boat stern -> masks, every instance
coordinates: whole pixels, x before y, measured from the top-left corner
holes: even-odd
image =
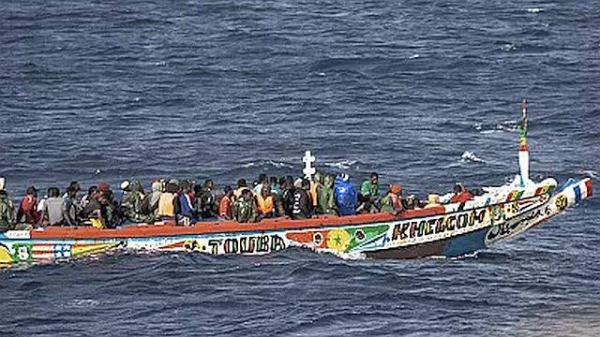
[[[566,183],[559,188],[553,197],[551,205],[555,213],[559,213],[567,208],[571,207],[592,196],[593,194],[593,186],[591,178],[585,178],[578,181],[570,178]]]

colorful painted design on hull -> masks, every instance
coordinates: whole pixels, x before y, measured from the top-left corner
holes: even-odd
[[[415,258],[431,256],[459,256],[475,252],[491,245],[511,238],[533,227],[592,195],[591,179],[566,184],[554,195],[555,184],[537,185],[519,194],[523,197],[506,202],[513,191],[512,187],[492,191],[493,196],[484,196],[466,205],[464,211],[457,211],[456,204],[424,210],[404,212],[399,218],[388,214],[363,215],[348,217],[326,217],[301,221],[275,220],[249,225],[228,222],[203,224],[195,227],[155,226],[143,226],[113,230],[101,230],[90,228],[52,228],[30,231],[10,231],[0,235],[0,264],[24,262],[44,262],[83,257],[123,248],[139,250],[182,252],[191,251],[215,255],[235,254],[258,255],[280,251],[292,246],[309,248],[317,251],[328,252],[344,256],[348,254],[373,258]],[[491,197],[500,202],[490,203]]]
[[[366,247],[385,235],[389,229],[389,225],[376,225],[374,226],[368,226],[343,228],[327,229],[312,231],[292,231],[285,234],[286,238],[297,245],[317,250],[330,250],[342,253],[346,253]]]
[[[0,264],[5,263],[38,262],[49,262],[67,259],[85,257],[94,254],[103,253],[110,249],[116,248],[121,244],[104,242],[98,243],[90,243],[67,240],[40,241],[34,240],[29,240],[23,242],[19,241],[12,244],[0,244]]]

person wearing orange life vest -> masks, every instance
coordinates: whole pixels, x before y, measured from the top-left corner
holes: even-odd
[[[224,220],[232,220],[233,216],[232,212],[233,200],[234,202],[233,189],[229,186],[225,186],[224,191],[224,195],[219,203],[219,217]]]
[[[258,215],[258,220],[266,218],[271,218],[274,216],[275,204],[275,199],[273,195],[269,186],[263,186],[260,194],[256,195],[256,200]]]
[[[390,184],[389,190],[385,196],[381,200],[381,212],[387,212],[392,214],[397,215],[405,210],[405,206],[401,197],[402,192],[402,188],[400,185]]]

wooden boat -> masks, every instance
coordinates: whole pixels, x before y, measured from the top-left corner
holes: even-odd
[[[555,179],[551,178],[535,183],[528,178],[529,160],[525,136],[527,128],[526,110],[524,106],[519,156],[520,173],[512,183],[497,187],[484,188],[485,193],[464,203],[446,204],[424,209],[406,211],[396,216],[388,213],[368,214],[340,217],[323,216],[307,220],[267,219],[257,223],[242,224],[231,221],[199,222],[193,227],[176,226],[172,223],[143,224],[114,229],[98,229],[90,227],[50,227],[27,231],[13,230],[0,234],[0,263],[44,262],[75,258],[121,249],[175,252],[198,252],[215,255],[234,254],[255,255],[272,253],[291,247],[304,247],[320,252],[328,252],[347,257],[387,259],[406,259],[432,256],[455,257],[473,253],[499,242],[504,241],[540,224],[592,195],[592,182],[590,178],[568,181],[560,187]],[[312,171],[309,165],[305,171]]]

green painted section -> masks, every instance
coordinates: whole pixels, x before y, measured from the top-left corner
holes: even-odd
[[[381,225],[377,226],[365,227],[356,228],[352,228],[346,229],[351,238],[350,242],[346,251],[350,251],[355,248],[363,244],[388,231],[389,227],[388,225]]]

